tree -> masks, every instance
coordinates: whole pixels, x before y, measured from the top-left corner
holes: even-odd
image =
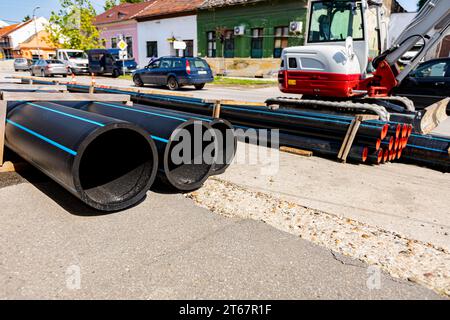
[[[32,19],[31,18],[29,15],[27,15],[23,18],[22,22],[26,22]]]
[[[104,6],[104,10],[107,11],[117,5],[117,0],[106,0]]]
[[[89,0],[60,0],[60,4],[61,8],[59,12],[52,12],[47,29],[49,36],[49,41],[55,46],[65,48],[86,50],[103,47],[101,43],[99,31],[93,23],[96,16],[95,10]]]
[[[425,4],[428,0],[419,0],[418,3],[418,9],[420,10]]]
[[[105,1],[104,10],[106,11],[114,7],[114,6],[118,5],[118,0],[107,0]],[[146,1],[144,0],[120,0],[119,2],[120,4],[125,3],[138,3]]]

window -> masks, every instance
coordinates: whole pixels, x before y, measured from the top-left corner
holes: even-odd
[[[150,68],[154,69],[153,68],[157,69],[155,68],[160,68],[161,62],[161,60],[157,60],[153,61],[153,62],[149,64]]]
[[[186,48],[184,52],[184,57],[193,57],[194,55],[194,41],[192,40],[184,40],[184,41],[186,44]]]
[[[118,44],[117,39],[118,38],[111,38],[111,48],[115,49],[116,47],[117,49],[117,42]]]
[[[234,51],[235,47],[234,38],[234,30],[228,30],[225,32],[224,47],[224,57],[227,58],[234,58]]]
[[[279,27],[275,28],[275,32],[274,51],[274,58],[280,58],[283,50],[284,48],[288,47],[288,45],[289,27],[285,26],[287,27]]]
[[[147,58],[158,57],[158,48],[157,41],[149,41],[146,43],[147,51]]]
[[[193,59],[189,59],[189,60],[191,67],[195,68],[196,69],[209,69],[209,65],[204,60],[197,58]]]
[[[297,59],[294,57],[290,57],[289,60],[289,69],[296,69],[298,68]]]
[[[415,76],[419,78],[432,77],[445,77],[448,68],[448,64],[445,61],[437,63],[424,65],[418,68],[415,73]]]
[[[133,58],[133,40],[131,36],[127,36],[126,38],[125,36],[125,42],[126,42],[128,46],[127,49],[127,53],[129,58]]]
[[[168,59],[162,59],[161,62],[160,68],[167,69],[171,68],[172,66],[172,61],[174,60]]]
[[[345,41],[347,37],[351,37],[355,40],[364,40],[363,18],[361,4],[357,4],[350,2],[340,2],[321,1],[317,2],[314,2],[312,7],[310,21],[308,42],[312,43],[317,42],[328,42]]]
[[[254,28],[256,29],[252,29],[251,50],[251,57],[254,58],[262,58],[263,56],[263,29],[261,28]]]
[[[207,32],[207,57],[212,57],[212,58],[216,57],[216,51],[217,47],[216,38],[216,32],[214,31],[209,31],[211,32]]]

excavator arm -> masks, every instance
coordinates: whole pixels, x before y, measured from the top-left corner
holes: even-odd
[[[388,93],[396,86],[402,82],[408,75],[420,62],[430,49],[443,39],[448,31],[450,31],[450,0],[429,0],[418,13],[416,17],[406,29],[402,33],[391,48],[373,60],[373,64],[376,70],[375,74],[381,77],[384,77],[383,82],[387,87]],[[401,71],[397,68],[397,63],[402,56],[413,48],[419,40],[423,40],[424,44],[423,48],[413,60]]]

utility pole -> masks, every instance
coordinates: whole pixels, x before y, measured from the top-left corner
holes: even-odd
[[[37,39],[38,59],[41,59],[40,47],[40,43],[37,28],[37,23],[36,14],[36,10],[40,9],[40,6],[36,6],[33,10],[33,17],[35,30],[35,34]]]

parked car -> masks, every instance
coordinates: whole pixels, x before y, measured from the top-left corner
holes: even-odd
[[[16,72],[19,71],[29,71],[32,64],[32,61],[25,58],[18,58],[14,60],[14,68]]]
[[[398,61],[401,66],[405,66],[410,64],[413,59],[420,53],[424,46],[424,44],[422,40],[415,45],[398,60],[400,61]]]
[[[166,86],[171,90],[176,90],[183,86],[192,85],[198,90],[203,89],[206,83],[209,83],[214,81],[213,73],[209,65],[204,59],[198,58],[163,57],[152,62],[146,67],[144,69],[138,70],[133,74],[133,80],[136,86],[141,87],[147,84],[162,85]]]
[[[441,58],[427,61],[421,64],[404,79],[400,86],[394,89],[394,94],[400,96],[404,96],[412,100],[419,109],[424,108],[432,104],[450,96],[450,58]]]
[[[99,75],[109,74],[116,78],[125,73],[131,73],[137,69],[137,62],[133,59],[126,59],[122,60],[119,55],[120,51],[119,49],[97,49],[88,51],[89,67],[89,72]]]
[[[67,77],[68,71],[67,67],[62,61],[54,59],[48,60],[40,59],[35,62],[31,67],[30,72],[32,76],[39,76],[43,77],[54,76],[59,75],[63,77]]]
[[[73,74],[84,74],[89,72],[88,67],[88,57],[86,53],[82,50],[72,49],[57,49],[56,54],[56,58],[64,63],[68,69],[69,74],[75,73]]]

